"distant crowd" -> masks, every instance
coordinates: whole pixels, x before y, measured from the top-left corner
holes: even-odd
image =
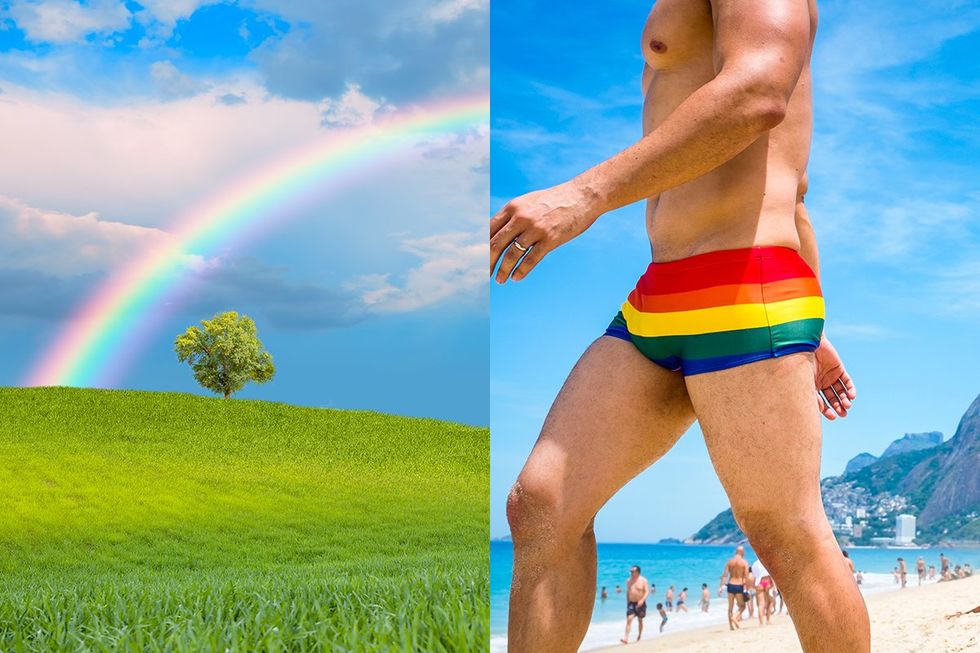
[[[745,559],[745,549],[740,545],[731,559],[727,561],[720,579],[717,596],[727,596],[729,626],[733,630],[737,628],[748,610],[748,619],[757,617],[761,625],[769,623],[771,615],[784,612],[784,604],[782,596],[769,573],[759,559],[750,565]],[[637,641],[641,640],[648,600],[657,593],[656,584],[648,581],[641,573],[641,567],[634,565],[630,570],[630,576],[626,583],[626,597],[627,603],[625,632],[621,642],[628,643],[633,622],[637,621]],[[656,603],[656,609],[660,619],[659,629],[662,633],[669,620],[668,612],[687,612],[689,587],[683,587],[679,592],[675,592],[675,585],[669,585],[665,593],[663,602]],[[702,612],[709,613],[712,595],[707,583],[702,583],[697,607]],[[608,590],[604,585],[600,590],[600,600],[604,601],[609,598]],[[622,587],[617,585],[614,590],[615,594],[622,594]]]
[[[972,567],[969,563],[953,566],[950,561],[944,554],[940,552],[940,562],[939,581],[948,581],[965,578],[971,576],[973,572]],[[916,569],[919,585],[926,580],[936,580],[936,568],[933,564],[927,567],[923,557],[919,556],[916,562]],[[903,557],[897,557],[898,564],[893,570],[894,584],[900,584],[903,589],[907,586],[908,573],[906,563]],[[862,574],[858,573],[858,582],[860,585]]]
[[[749,619],[758,618],[760,625],[769,624],[771,615],[784,612],[783,596],[759,559],[750,565],[746,560],[744,547],[738,546],[732,558],[727,561],[720,579],[717,596],[727,596],[729,629],[738,630],[747,610]],[[657,594],[657,586],[642,575],[640,566],[633,565],[626,583],[626,627],[622,643],[628,643],[633,623],[637,623],[637,642],[641,639],[649,599]],[[663,632],[669,620],[668,612],[688,612],[688,586],[675,592],[675,585],[669,585],[662,601],[655,604],[660,621],[659,631]],[[973,572],[971,564],[953,565],[942,552],[939,558],[939,581],[948,581],[971,576]],[[936,580],[937,572],[935,565],[927,566],[922,556],[915,562],[919,585],[928,580]],[[893,573],[896,583],[905,588],[908,581],[908,571],[903,557],[898,557]],[[707,583],[701,583],[698,605],[700,612],[709,612],[712,597]],[[857,584],[863,584],[865,572],[856,570],[847,550],[842,550],[842,556]],[[606,586],[600,587],[600,600],[604,602],[610,597]],[[616,585],[613,592],[618,595],[623,593],[622,586]]]

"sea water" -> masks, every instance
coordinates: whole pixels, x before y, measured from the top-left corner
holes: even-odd
[[[727,597],[716,595],[725,563],[733,554],[734,546],[630,544],[599,543],[598,550],[597,587],[592,621],[581,650],[588,650],[617,643],[623,635],[625,625],[626,585],[631,565],[640,565],[642,574],[657,588],[647,601],[647,615],[644,626],[644,639],[658,636],[660,620],[654,605],[663,602],[668,585],[674,586],[676,600],[682,588],[688,587],[687,612],[669,612],[664,634],[726,623]],[[939,554],[944,553],[953,565],[969,563],[976,571],[980,565],[980,549],[911,549],[852,548],[848,551],[858,570],[865,572],[862,590],[865,594],[897,588],[892,572],[900,555],[906,560],[908,585],[914,586],[918,583],[915,562],[920,555],[939,572]],[[490,545],[491,625],[491,653],[505,652],[508,602],[513,563],[512,546],[509,542],[494,542]],[[700,612],[701,583],[707,583],[711,598],[708,613]],[[609,597],[605,602],[600,599],[599,589],[606,586]],[[749,548],[745,554],[750,564],[757,559]],[[635,639],[637,626],[634,622],[630,639]],[[623,593],[614,593],[618,584]],[[554,598],[561,603],[561,595]]]

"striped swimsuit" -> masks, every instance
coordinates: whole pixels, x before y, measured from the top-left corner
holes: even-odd
[[[812,351],[818,346],[824,323],[824,303],[819,284],[812,270],[794,249],[782,247],[755,247],[742,249],[715,251],[665,263],[651,263],[604,334],[632,342],[646,357],[660,366],[689,375],[721,370],[797,352]]]

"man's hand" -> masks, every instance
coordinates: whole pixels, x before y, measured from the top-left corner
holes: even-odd
[[[573,239],[592,225],[602,212],[598,207],[597,198],[575,182],[568,182],[554,187],[526,194],[508,202],[490,221],[490,273],[492,274],[499,260],[500,265],[495,278],[498,283],[504,283],[511,277],[516,281],[523,279],[547,253]]]
[[[829,420],[834,420],[837,416],[846,417],[849,409],[856,398],[856,389],[854,384],[844,367],[839,355],[826,337],[821,337],[821,341],[815,352],[815,385],[818,392],[818,407],[821,413]]]

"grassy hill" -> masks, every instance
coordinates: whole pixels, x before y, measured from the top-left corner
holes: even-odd
[[[485,649],[488,644],[488,511],[489,437],[487,429],[365,412],[314,409],[262,402],[213,399],[177,394],[51,388],[47,389],[0,389],[0,629],[0,650],[139,650],[452,651]]]

